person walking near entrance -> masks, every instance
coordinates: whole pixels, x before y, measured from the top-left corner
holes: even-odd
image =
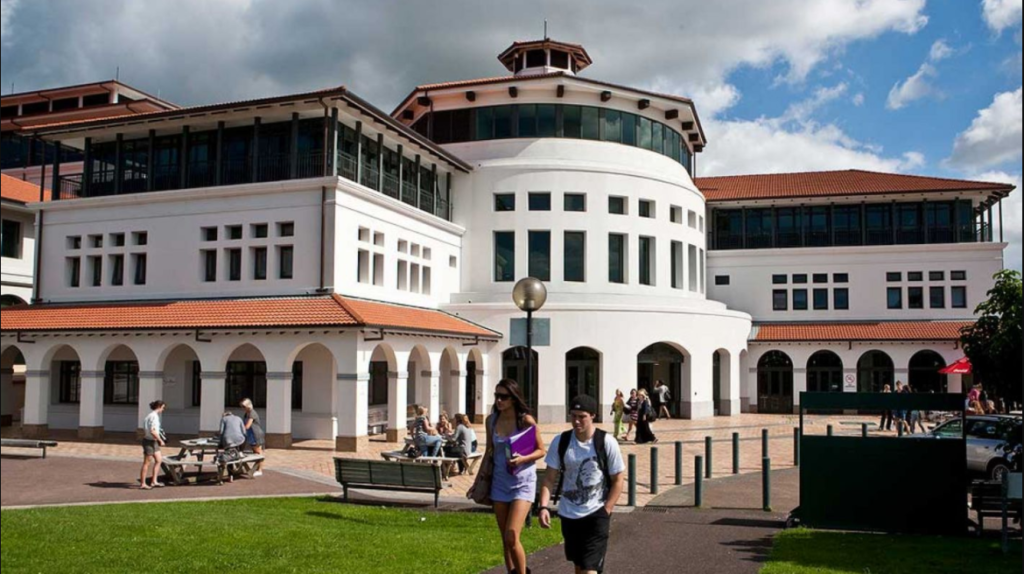
[[[507,379],[500,381],[496,388],[494,409],[487,422],[488,440],[487,452],[493,457],[493,475],[491,485],[491,498],[497,522],[502,538],[506,566],[510,573],[528,574],[526,553],[521,541],[521,534],[528,516],[536,500],[537,486],[536,463],[544,458],[546,451],[537,423],[523,398],[518,383]]]
[[[621,390],[616,390],[612,409],[614,438],[618,441],[622,435],[623,427],[623,422],[625,415],[626,405],[624,396]]]
[[[655,402],[657,417],[668,420],[672,419],[669,407],[672,398],[671,393],[668,387],[664,382],[659,380],[656,384],[654,392],[655,394]]]
[[[893,422],[893,412],[890,408],[883,411],[881,420],[879,426],[879,431],[891,431]],[[891,386],[887,384],[883,389],[883,394],[892,394]]]
[[[625,441],[629,441],[630,434],[633,433],[638,422],[639,398],[638,391],[634,388],[630,393],[630,398],[627,400],[626,405],[625,412],[628,417],[628,427],[624,439]]]
[[[557,513],[561,517],[566,559],[574,565],[576,574],[599,574],[603,572],[610,538],[611,518],[625,485],[625,466],[618,442],[594,425],[598,407],[596,400],[587,396],[579,396],[571,402],[572,430],[562,434],[553,441],[546,460],[548,468],[541,492],[540,525],[545,529],[551,529],[552,510],[550,506],[553,496],[559,499]]]
[[[653,431],[651,425],[652,419],[656,418],[654,409],[648,396],[646,390],[640,389],[638,396],[638,408],[637,427],[635,440],[636,444],[645,444],[659,442]]]
[[[166,446],[161,420],[161,416],[166,407],[165,402],[157,400],[150,404],[151,412],[143,422],[143,435],[142,444],[144,457],[140,475],[140,490],[149,490],[153,488],[160,488],[165,486],[158,481],[162,463],[161,447]],[[151,461],[152,463],[151,483],[146,483],[150,473],[148,468]]]
[[[240,405],[245,411],[244,421],[249,445],[252,447],[254,454],[258,455],[262,455],[265,447],[265,432],[262,426],[261,420],[250,399],[244,399]],[[255,477],[261,477],[263,463],[259,462],[253,475]]]

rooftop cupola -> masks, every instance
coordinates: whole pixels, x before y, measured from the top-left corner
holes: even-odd
[[[593,62],[583,45],[565,43],[549,39],[539,41],[517,42],[502,53],[498,58],[506,68],[517,76],[562,72],[574,75],[589,67]]]

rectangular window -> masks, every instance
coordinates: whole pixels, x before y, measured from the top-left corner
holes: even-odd
[[[641,285],[652,286],[655,284],[655,239],[648,237],[639,237],[639,261],[640,265],[639,274],[639,281]]]
[[[609,198],[609,213],[616,215],[627,215],[626,202],[626,198],[613,196]]]
[[[715,281],[716,286],[727,286],[731,285],[731,276],[716,276]]]
[[[111,244],[115,247],[124,247],[126,243],[125,233],[117,233],[111,235]]]
[[[146,286],[148,269],[147,270],[148,262],[148,258],[146,254],[133,254],[134,280],[134,285],[139,286]]]
[[[304,372],[304,366],[302,361],[297,361],[293,363],[292,374],[292,410],[298,412],[303,411],[303,394]]]
[[[494,112],[494,139],[508,139],[512,137],[512,106],[505,105],[493,108]]]
[[[242,280],[242,251],[239,249],[230,249],[225,251],[228,261],[228,280],[232,282],[238,282]]]
[[[797,289],[793,291],[793,309],[797,311],[805,311],[809,309],[808,292],[806,289]]]
[[[929,273],[929,280],[931,281],[938,282],[945,281],[945,272],[941,271],[934,271]]]
[[[645,200],[639,200],[639,216],[642,218],[655,218],[653,202]]]
[[[903,309],[903,292],[902,288],[889,288],[887,291],[887,301],[888,309],[893,310],[898,310]]]
[[[386,406],[388,403],[388,362],[372,362],[370,366],[369,397],[369,406]]]
[[[912,287],[908,289],[908,308],[915,310],[924,309],[925,305],[924,296],[924,289],[921,287]]]
[[[674,289],[684,289],[685,279],[684,243],[673,241],[671,244],[671,287]]]
[[[516,198],[515,194],[495,194],[495,212],[514,212],[516,208]]]
[[[227,375],[225,383],[225,395],[224,399],[226,405],[238,405],[242,400],[247,399],[251,400],[257,409],[266,408],[267,396],[267,377],[266,364],[262,362],[229,362],[226,369]]]
[[[0,223],[0,250],[3,258],[16,259],[21,259],[22,255],[22,235],[20,222],[3,219]]]
[[[833,230],[836,246],[857,246],[863,244],[863,239],[861,223],[861,206],[835,206],[833,210]]]
[[[409,266],[406,261],[398,260],[397,279],[398,282],[397,287],[399,291],[409,291],[409,279],[408,275],[409,271]]]
[[[91,256],[89,260],[91,271],[92,280],[91,282],[93,287],[101,287],[103,282],[103,266],[102,257],[98,256]]]
[[[124,361],[120,362],[108,361],[106,365],[104,385],[104,403],[110,405],[137,405],[139,388],[139,364],[134,361]]]
[[[81,369],[80,362],[76,361],[61,361],[59,364],[59,404],[80,404],[81,396]]]
[[[269,228],[267,224],[256,224],[252,225],[251,234],[253,239],[266,239],[269,235]]]
[[[218,240],[218,228],[214,227],[202,228],[202,237],[204,242],[214,242]]]
[[[278,246],[279,279],[284,280],[290,280],[294,279],[294,246]]]
[[[622,116],[622,144],[636,147],[637,125],[637,116],[633,114],[623,113]]]
[[[911,272],[907,274],[907,280],[910,282],[924,282],[924,276],[923,272]]]
[[[813,284],[827,284],[829,281],[829,274],[813,274]]]
[[[67,239],[67,248],[70,250],[80,250],[82,246],[82,240],[81,236],[69,236]]]
[[[849,289],[844,288],[834,289],[834,310],[849,310],[850,306],[849,294]]]
[[[833,278],[833,282],[837,284],[848,284],[850,279],[848,274],[834,274]]]
[[[602,140],[608,142],[621,143],[622,139],[622,127],[621,112],[610,110],[605,110],[602,135]]]
[[[564,239],[565,247],[564,264],[564,280],[567,282],[585,282],[586,256],[586,235],[582,232],[565,232]]]
[[[476,140],[481,141],[490,140],[494,139],[494,108],[482,108],[476,111]]]
[[[952,271],[950,277],[952,281],[967,281],[967,271]]]
[[[494,236],[494,248],[495,282],[511,282],[515,281],[515,232],[496,232]]]
[[[103,249],[103,235],[91,235],[90,238],[90,245],[95,249]]]
[[[385,258],[384,254],[378,254],[374,254],[373,261],[373,285],[379,287],[383,287],[385,283],[384,272],[385,274]],[[429,268],[427,268],[428,272]]]
[[[277,224],[279,237],[293,237],[294,233],[295,227],[293,222],[283,222]]]
[[[365,250],[359,250],[357,257],[357,282],[361,284],[370,284],[370,253]]]
[[[530,231],[528,235],[529,249],[529,272],[530,276],[545,282],[551,281],[551,233],[548,231]]]
[[[773,290],[773,310],[777,312],[789,311],[789,294],[787,290]]]
[[[825,311],[829,310],[829,289],[815,289],[813,292],[813,302],[815,311]]]
[[[902,273],[898,272],[890,272],[886,274],[887,282],[903,282],[903,277]]]
[[[778,274],[773,276],[772,281],[774,285],[788,285],[788,275],[783,275]]]
[[[698,283],[699,279],[699,272],[696,263],[698,259],[698,248],[694,245],[689,245],[687,253],[689,264],[688,269],[689,291],[695,293],[699,291]]]
[[[563,109],[563,129],[565,138],[576,139],[582,138],[582,108],[578,106],[565,106]]]
[[[257,281],[263,281],[267,279],[268,251],[266,247],[254,248],[252,252],[253,264],[253,279]]]
[[[77,257],[72,258],[68,258],[67,262],[68,284],[70,288],[79,288],[81,284],[81,259]]]
[[[238,225],[239,226],[230,226],[226,228],[226,234],[228,239],[233,241],[237,240],[241,240],[243,237],[243,230],[242,226]]]
[[[967,294],[967,288],[962,286],[957,286],[951,288],[951,301],[953,309],[965,309],[968,307]]]
[[[537,105],[537,111],[538,131],[537,136],[543,138],[551,138],[557,136],[557,107],[554,105]]]
[[[640,147],[647,150],[653,150],[653,125],[650,119],[640,117]]]
[[[567,212],[586,212],[586,195],[582,194],[571,194],[567,193],[564,197],[564,210]]]
[[[599,108],[586,107],[582,109],[582,138],[586,140],[599,140],[600,136]]]
[[[676,224],[683,224],[683,211],[681,207],[673,206],[670,209],[670,219],[671,223]]]
[[[625,235],[611,234],[609,237],[609,282],[616,284],[625,284],[627,264],[626,260],[627,248],[627,239]]]
[[[148,245],[148,232],[137,232],[133,234],[133,244],[136,246],[144,246]]]
[[[213,250],[202,251],[203,269],[203,281],[209,283],[217,282],[217,252]]]
[[[804,285],[808,283],[808,275],[804,274],[794,274],[793,277],[793,284],[798,285]]]
[[[529,211],[551,211],[551,193],[529,193]]]
[[[930,287],[930,309],[946,309],[946,296],[945,287]]]
[[[531,105],[518,105],[518,137],[523,138],[535,138],[537,135],[537,105],[529,104]]]

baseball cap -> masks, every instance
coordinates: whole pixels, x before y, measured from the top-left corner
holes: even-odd
[[[597,400],[585,395],[580,395],[572,400],[570,406],[570,411],[576,411],[585,412],[597,417],[598,409]]]

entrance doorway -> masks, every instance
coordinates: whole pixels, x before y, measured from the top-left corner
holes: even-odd
[[[532,351],[533,372],[528,385],[526,380],[528,348],[524,347],[516,347],[506,350],[503,354],[503,378],[515,381],[519,386],[525,401],[536,417],[538,413],[539,399],[538,386],[537,382],[539,377],[539,356],[536,351]]]
[[[772,351],[763,356],[759,362],[758,369],[758,412],[765,414],[794,414],[794,368],[793,363],[789,356],[779,351]]]
[[[913,356],[909,365],[909,384],[915,393],[945,394],[948,390],[948,377],[938,372],[946,367],[945,361],[939,354],[932,351],[922,351]]]
[[[808,378],[808,392],[826,392],[839,393],[843,392],[843,371],[844,367],[841,358],[833,352],[827,351],[821,351],[814,354],[809,361],[807,370]]]
[[[683,375],[686,364],[686,356],[674,347],[665,343],[657,343],[643,350],[638,356],[638,363],[637,388],[646,390],[653,400],[653,392],[657,381],[663,381],[669,388],[671,399],[668,406],[673,417],[680,418],[680,404],[684,397],[683,389]]]
[[[566,354],[566,420],[570,421],[569,409],[572,400],[579,395],[586,395],[598,401],[598,411],[596,419],[599,423],[603,421],[603,408],[600,407],[601,389],[600,356],[598,352],[589,348],[577,348]]]
[[[466,414],[470,421],[475,421],[477,416],[477,390],[478,385],[477,378],[477,364],[473,361],[467,362],[466,389],[466,397],[465,401],[466,407]]]
[[[885,386],[889,386],[891,390],[895,392],[895,370],[893,361],[886,353],[879,351],[871,351],[862,356],[858,364],[858,392],[863,393],[883,393]]]

